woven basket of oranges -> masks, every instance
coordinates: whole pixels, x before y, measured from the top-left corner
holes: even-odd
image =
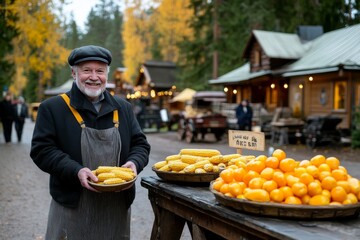
[[[241,211],[267,216],[272,216],[286,218],[319,219],[351,217],[358,217],[360,206],[360,183],[358,179],[351,176],[336,157],[326,157],[322,155],[317,155],[308,160],[297,161],[294,159],[287,157],[285,152],[280,149],[276,149],[271,156],[262,155],[235,162],[221,171],[218,178],[211,182],[210,189],[214,194],[217,200],[222,204]]]

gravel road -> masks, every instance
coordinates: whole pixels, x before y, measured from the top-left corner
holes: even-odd
[[[23,142],[19,143],[15,142],[15,132],[13,132],[13,143],[5,144],[2,134],[2,130],[0,127],[0,174],[2,181],[0,181],[0,239],[31,240],[42,240],[44,237],[50,200],[48,185],[49,178],[47,174],[39,170],[29,157],[30,144],[34,123],[28,120],[25,125]],[[148,133],[147,136],[152,147],[149,164],[139,176],[136,183],[137,187],[137,194],[132,208],[131,239],[149,239],[154,218],[150,203],[147,194],[147,190],[140,186],[140,181],[141,177],[154,175],[151,166],[156,162],[161,160],[168,155],[177,154],[181,148],[212,148],[220,150],[223,154],[236,153],[235,149],[228,147],[226,138],[216,144],[210,135],[205,141],[191,144],[177,141],[176,132],[165,132],[163,133]],[[311,150],[302,145],[290,145],[280,147],[287,152],[287,155],[297,160],[307,159],[317,154],[323,154],[326,156],[336,156],[354,177],[360,178],[360,150],[353,150],[349,147],[333,146]],[[184,240],[191,239],[189,232],[186,228],[181,239]],[[242,154],[253,154],[257,155],[268,153],[254,152],[244,150]]]

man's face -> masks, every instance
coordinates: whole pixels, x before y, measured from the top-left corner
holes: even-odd
[[[107,64],[97,61],[87,61],[77,65],[76,71],[72,70],[72,75],[75,79],[77,85],[81,92],[82,92],[91,100],[97,100],[101,93],[105,91],[108,75],[108,69]]]

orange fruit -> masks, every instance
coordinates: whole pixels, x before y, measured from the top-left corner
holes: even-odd
[[[350,185],[351,193],[352,193],[357,195],[360,191],[360,183],[358,179],[354,178],[350,178],[349,180],[348,178],[348,181]]]
[[[275,169],[277,169],[279,165],[279,159],[276,157],[268,157],[265,162],[265,166],[268,167]]]
[[[273,157],[275,157],[280,161],[286,158],[286,154],[283,150],[279,149],[276,149],[272,154]]]
[[[310,183],[309,183],[307,187],[308,189],[308,193],[311,197],[316,195],[320,195],[322,192],[322,190],[321,183],[315,181]]]
[[[330,166],[325,163],[323,163],[319,165],[318,168],[319,172],[321,172],[325,171],[330,172],[331,170]]]
[[[350,193],[351,189],[350,184],[348,181],[337,181],[337,186],[339,186],[343,187],[346,192],[346,193]]]
[[[229,183],[229,191],[232,195],[236,197],[237,196],[243,193],[243,191],[245,188],[245,184],[241,185],[239,182],[231,182],[233,183]]]
[[[351,202],[351,204],[356,204],[358,201],[358,199],[355,194],[351,193],[349,193],[348,195],[347,193],[347,198],[345,198]]]
[[[323,195],[316,195],[312,197],[311,197],[309,201],[309,205],[319,206],[328,205],[329,205],[330,201],[329,197],[327,197]]]
[[[247,172],[244,168],[238,168],[234,170],[233,169],[233,174],[235,181],[240,182],[244,179],[243,178]]]
[[[262,187],[264,183],[266,180],[260,177],[255,177],[257,178],[252,178],[249,182],[248,187],[252,189],[262,189]]]
[[[307,194],[302,197],[301,198],[302,204],[308,204],[310,200],[311,197]]]
[[[234,180],[234,176],[233,169],[229,168],[230,169],[224,169],[224,170],[220,172],[220,177],[225,181],[223,182],[229,183],[233,181]]]
[[[235,165],[239,168],[244,168],[245,170],[246,166],[246,163],[242,161],[239,160],[235,162]]]
[[[243,182],[248,186],[249,185],[249,181],[252,179],[260,176],[260,174],[254,171],[251,170],[249,171],[245,174],[243,178]]]
[[[273,190],[278,188],[278,187],[277,183],[273,180],[267,180],[269,181],[265,181],[263,184],[262,189],[263,189],[270,193]]]
[[[247,163],[246,168],[247,171],[250,171],[251,170],[256,172],[259,173],[265,168],[265,162],[263,162],[259,160],[254,159]]]
[[[309,165],[311,166],[306,167],[307,172],[315,178],[317,178],[319,175],[319,171],[317,167],[313,165]]]
[[[300,160],[299,167],[304,167],[305,168],[310,165],[311,165],[310,161],[308,160],[302,160],[301,162]]]
[[[331,176],[328,176],[324,178],[321,182],[322,188],[330,191],[335,187],[337,186],[337,182],[336,179]]]
[[[279,189],[275,189],[271,191],[270,194],[270,198],[272,201],[280,203],[281,202],[284,200],[284,193]]]
[[[212,186],[214,190],[218,191],[219,193],[220,191],[220,189],[223,184],[224,184],[224,180],[221,178],[217,178],[219,179],[216,179]]]
[[[330,205],[336,205],[337,206],[342,205],[342,203],[333,201],[328,204]]]
[[[294,170],[294,176],[301,178],[300,177],[302,174],[307,172],[306,169],[307,168],[301,167],[296,167]]]
[[[310,159],[310,163],[315,166],[317,167],[326,162],[326,158],[322,155],[318,155],[314,156],[314,157]]]
[[[224,194],[225,196],[233,198],[236,196],[234,196],[229,192],[228,192]]]
[[[271,180],[273,178],[274,170],[273,168],[267,167],[261,171],[260,176],[265,179],[267,180]]]
[[[274,172],[273,176],[273,180],[276,182],[279,187],[285,186],[287,182],[286,181],[285,175],[281,172],[280,171],[278,172]]]
[[[332,170],[337,169],[338,169],[338,168],[340,165],[340,161],[335,157],[330,157],[326,158],[326,163]]]
[[[328,197],[330,199],[331,198],[331,194],[329,190],[323,189],[321,193],[321,195]]]
[[[321,182],[325,177],[330,176],[332,176],[331,172],[327,171],[323,171],[319,173],[318,178]]]
[[[288,186],[292,187],[293,185],[294,184],[300,181],[300,180],[299,178],[292,175],[287,175],[286,179],[287,183]]]
[[[294,195],[301,198],[302,197],[307,194],[307,187],[304,183],[298,182],[297,182],[292,185],[291,189]]]
[[[344,167],[340,165],[338,168],[338,169],[342,170],[347,174],[348,174],[347,169]]]
[[[341,186],[337,186],[333,188],[330,193],[331,193],[331,197],[332,201],[341,202],[342,202],[347,199],[347,194],[345,190]]]
[[[267,158],[268,157],[264,155],[260,155],[256,157],[255,160],[260,161],[264,163],[265,163],[265,162]]]
[[[245,198],[252,201],[265,202],[271,201],[270,200],[270,196],[268,192],[262,189],[252,189],[248,191],[244,194],[244,196]]]
[[[290,196],[286,197],[284,202],[287,204],[302,204],[302,201],[297,197],[293,196]]]
[[[299,177],[300,182],[305,183],[303,184],[307,185],[312,182],[314,181],[314,180],[313,176],[306,172],[306,173],[301,174],[300,179]]]
[[[347,173],[342,170],[338,169],[334,169],[336,170],[332,170],[331,175],[338,181],[347,180],[348,176],[347,178]]]
[[[228,183],[224,183],[220,188],[220,192],[224,194],[229,193],[229,184]]]
[[[296,166],[297,168],[297,163],[294,159],[290,158],[286,158],[282,160],[281,160],[279,164],[279,168],[284,172],[293,172],[295,168]]]
[[[286,198],[290,196],[293,196],[293,193],[290,187],[288,186],[282,186],[284,187],[280,187],[279,190],[281,190],[283,192],[284,196],[284,198]]]

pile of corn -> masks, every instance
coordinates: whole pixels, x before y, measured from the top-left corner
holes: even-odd
[[[222,155],[219,150],[211,149],[182,149],[178,154],[174,155],[168,155],[165,159],[154,164],[154,168],[159,171],[171,172],[180,173],[199,173],[220,172],[220,170],[225,169],[228,165],[230,163],[234,161],[238,158],[242,158],[240,154],[234,154]]]
[[[130,168],[111,166],[99,166],[97,169],[92,171],[97,177],[99,182],[95,182],[98,184],[111,185],[123,183],[133,180],[135,177],[135,173]]]

